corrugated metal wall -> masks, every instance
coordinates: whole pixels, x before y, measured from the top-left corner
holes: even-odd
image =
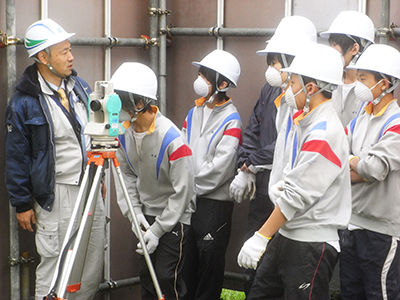
[[[167,116],[181,127],[188,111],[194,104],[195,95],[192,86],[193,82],[197,76],[195,67],[191,66],[192,61],[201,59],[217,46],[215,37],[176,36],[171,39],[167,52]],[[240,60],[242,72],[237,89],[232,89],[228,94],[233,98],[245,126],[264,82],[265,58],[255,55],[256,50],[264,48],[267,37],[224,37],[224,49],[233,53]],[[48,16],[54,19],[69,32],[76,32],[76,37],[104,37],[104,5],[102,0],[71,1],[51,0],[48,4]],[[285,1],[263,0],[244,1],[234,0],[225,0],[225,28],[275,28],[284,15]],[[135,251],[136,242],[127,220],[122,217],[114,200],[112,198],[111,219],[111,278],[115,280],[137,276],[137,257]],[[127,1],[112,1],[112,35],[121,38],[138,38],[142,35],[149,35],[148,1],[143,0]],[[167,1],[167,8],[172,12],[167,18],[167,24],[177,27],[210,28],[216,24],[217,0],[188,1],[184,0]],[[4,137],[4,130],[0,130],[0,299],[10,299],[10,284],[8,259],[9,253],[9,209],[7,196],[4,184],[4,149],[2,141]],[[318,30],[326,29],[338,13],[343,10],[357,10],[357,0],[298,0],[293,2],[293,13],[307,17],[313,21]],[[80,76],[93,86],[95,81],[104,79],[104,47],[94,46],[73,46],[74,66]],[[241,273],[236,263],[236,257],[242,243],[246,223],[248,202],[235,206],[232,235],[227,257],[227,271]],[[23,38],[26,27],[40,18],[40,0],[21,0],[15,1],[16,21],[16,35]],[[123,61],[137,61],[150,64],[149,51],[133,47],[114,47],[111,52],[111,74]],[[4,116],[7,99],[6,49],[0,49],[0,116]],[[38,258],[34,247],[33,234],[19,230],[20,250],[28,252],[37,261],[31,264],[31,294],[33,294],[34,267],[37,263]],[[367,13],[372,19],[376,27],[380,26],[381,0],[367,1]],[[19,45],[17,49],[17,79],[32,60],[28,59],[24,47]],[[111,299],[138,299],[138,287],[117,290],[111,294]],[[400,24],[400,2],[391,1],[390,21]],[[6,31],[6,0],[0,0],[0,30]],[[0,128],[4,128],[4,117],[0,117]],[[399,42],[389,42],[399,49]],[[100,294],[97,299],[103,299]]]

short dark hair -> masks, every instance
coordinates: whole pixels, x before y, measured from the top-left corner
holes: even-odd
[[[200,66],[199,71],[211,84],[212,86],[212,90],[213,94],[215,92],[217,88],[217,84],[219,85],[218,86],[224,81],[228,83],[228,84],[232,84],[232,82],[227,78],[221,74],[219,72],[218,82],[216,82],[216,76],[217,72],[216,71],[206,67],[202,66]],[[226,100],[230,97],[226,96],[226,92],[219,92],[217,96],[215,97],[219,100]]]
[[[301,75],[303,80],[304,84],[305,85],[311,82],[313,82],[317,84],[317,80],[310,77],[305,76]],[[327,99],[331,99],[332,97],[332,92],[330,91],[325,90],[320,93]],[[319,88],[321,89],[320,86]]]
[[[273,64],[277,61],[281,64],[283,68],[285,67],[282,58],[281,53],[276,53],[270,52],[272,53],[268,53],[267,56],[266,61],[267,59],[267,65],[269,66]],[[287,54],[282,54],[285,55],[288,66],[290,66],[295,56]]]
[[[387,78],[389,82],[392,86],[393,79],[392,76],[386,75],[386,73],[383,77],[382,73],[374,71],[368,70],[364,70],[367,72],[371,73],[374,77],[374,79],[378,82],[382,79],[386,78],[386,80]],[[393,91],[390,93],[392,94],[395,92]]]
[[[362,53],[364,51],[364,47],[361,38],[354,36],[350,36],[343,34],[330,34],[329,38],[329,42],[330,44],[335,43],[340,46],[344,54],[351,49],[351,48],[356,42],[359,46],[359,51]]]

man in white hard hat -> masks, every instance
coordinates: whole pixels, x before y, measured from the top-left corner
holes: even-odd
[[[251,180],[255,181],[255,194],[249,205],[249,212],[247,218],[247,224],[244,241],[248,239],[262,226],[274,209],[273,200],[270,187],[283,178],[283,170],[288,160],[288,150],[285,154],[285,144],[289,145],[293,114],[295,111],[288,106],[283,99],[290,77],[288,73],[280,71],[284,68],[289,67],[297,52],[307,46],[309,42],[316,42],[317,38],[316,28],[310,20],[301,16],[292,16],[281,19],[274,34],[267,42],[265,49],[257,51],[258,55],[266,57],[267,69],[265,73],[266,83],[262,89],[260,97],[254,107],[247,126],[243,134],[243,142],[239,150],[238,166],[239,170],[230,186],[230,191],[237,202],[250,197]],[[248,294],[254,278],[255,270],[251,269],[244,269],[245,278],[244,289],[246,295]]]
[[[317,299],[330,300],[329,283],[339,255],[339,244],[338,229],[346,227],[349,221],[351,210],[350,178],[347,158],[348,144],[343,130],[330,98],[334,87],[341,84],[342,69],[340,54],[326,45],[312,44],[307,49],[296,55],[290,67],[281,70],[292,74],[285,97],[291,108],[298,109],[300,113],[295,120],[296,127],[292,144],[292,154],[288,166],[289,170],[285,176],[281,194],[277,199],[274,211],[263,225],[243,246],[238,256],[238,264],[243,267],[256,269],[256,276],[247,299]],[[263,254],[262,261],[258,263]]]
[[[232,87],[236,87],[240,74],[240,65],[237,59],[229,52],[222,50],[214,50],[207,55],[199,62],[192,62],[194,66],[198,67],[197,78],[194,83],[194,90],[200,98],[196,100],[196,106],[190,110],[185,120],[182,132],[187,143],[193,152],[196,200],[197,209],[192,218],[192,226],[194,237],[194,249],[190,255],[195,260],[191,278],[195,285],[194,290],[194,299],[219,300],[223,282],[226,250],[229,242],[234,201],[229,195],[229,186],[236,173],[237,150],[241,140],[242,122],[231,98],[225,93]]]
[[[180,131],[170,120],[161,114],[156,106],[151,105],[152,101],[157,99],[157,79],[155,74],[150,68],[143,64],[134,62],[124,62],[115,72],[110,80],[121,99],[126,120],[123,124],[126,129],[124,135],[119,136],[121,147],[117,152],[118,159],[121,164],[121,169],[130,198],[139,223],[144,231],[144,240],[152,261],[161,290],[166,299],[187,299],[188,288],[182,273],[188,253],[186,248],[191,215],[195,208],[194,197],[194,182],[192,158],[192,153],[189,147],[185,144]],[[142,246],[139,242],[137,251],[140,255],[140,274],[142,299],[158,299],[143,253]],[[122,190],[117,186],[118,203],[123,214],[132,221],[132,217],[129,213]]]
[[[396,100],[393,96],[393,92],[400,82],[400,52],[391,46],[375,44],[368,47],[358,61],[351,68],[357,71],[358,80],[355,87],[355,94],[359,100],[367,104],[364,114],[352,120],[346,128],[350,149],[349,163],[352,186],[352,215],[348,229],[340,231],[340,243],[342,251],[340,258],[341,295],[342,299],[400,299],[400,275],[399,271],[400,259],[399,237],[400,233],[400,191],[399,187],[400,175],[400,109]]]
[[[342,11],[333,21],[328,30],[320,33],[320,37],[328,39],[331,46],[342,54],[343,68],[344,68],[343,85],[338,87],[334,92],[332,98],[336,110],[344,128],[351,120],[364,112],[365,103],[358,100],[354,93],[354,87],[357,79],[355,70],[345,69],[349,66],[353,65],[362,54],[368,46],[374,43],[375,29],[372,21],[366,14],[356,11]]]
[[[30,57],[36,60],[34,64],[26,68],[16,87],[17,92],[13,95],[6,112],[6,184],[12,206],[16,207],[17,218],[22,228],[31,232],[36,229],[35,240],[40,262],[36,270],[36,289],[35,296],[37,300],[41,299],[49,293],[57,262],[73,208],[78,195],[79,187],[87,159],[86,152],[90,146],[90,139],[82,133],[88,121],[87,99],[91,89],[85,81],[78,77],[73,67],[73,57],[68,39],[74,35],[66,32],[60,25],[50,19],[34,22],[27,30],[25,36],[25,46]],[[86,300],[94,297],[102,277],[105,237],[104,231],[105,219],[103,204],[99,195],[83,273],[81,289],[77,293],[76,299]]]

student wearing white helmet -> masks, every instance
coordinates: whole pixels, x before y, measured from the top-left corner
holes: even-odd
[[[192,217],[192,227],[194,239],[193,249],[191,255],[194,260],[193,273],[191,277],[195,286],[192,290],[194,299],[219,300],[223,282],[226,250],[229,242],[231,227],[231,220],[234,202],[229,195],[229,186],[236,173],[237,150],[241,140],[242,122],[231,98],[225,94],[232,87],[236,87],[240,74],[240,66],[238,60],[229,52],[222,50],[214,50],[203,58],[200,62],[192,62],[198,68],[198,76],[194,84],[194,90],[200,98],[196,100],[196,106],[190,110],[186,118],[182,131],[184,138],[193,152],[196,200],[197,208]]]
[[[348,144],[339,119],[330,100],[332,90],[341,83],[342,68],[340,64],[341,59],[339,53],[328,46],[313,44],[295,57],[290,67],[281,70],[291,73],[290,85],[285,95],[290,106],[301,111],[295,120],[296,126],[293,140],[288,172],[285,176],[281,194],[276,201],[276,207],[266,222],[243,246],[238,256],[239,266],[256,269],[256,277],[247,299],[317,299],[330,300],[329,283],[338,258],[339,244],[338,229],[347,227],[351,211],[350,178],[348,164]],[[262,259],[257,267],[258,261],[263,254]]]
[[[368,103],[365,109],[366,113],[352,120],[346,128],[350,149],[349,163],[352,186],[352,213],[349,228],[340,232],[342,252],[340,258],[341,299],[400,299],[400,275],[399,271],[400,259],[399,235],[400,231],[400,189],[399,185],[400,175],[400,109],[396,100],[393,96],[393,92],[400,82],[400,52],[391,46],[379,44],[368,47],[358,61],[351,68],[357,71],[358,80],[355,87],[355,94],[359,100]]]
[[[166,299],[186,299],[188,289],[183,277],[182,272],[187,254],[186,246],[191,214],[194,210],[194,184],[192,160],[192,152],[182,139],[180,130],[167,118],[160,113],[157,107],[150,104],[157,99],[157,79],[155,74],[150,68],[143,64],[135,62],[124,62],[115,72],[110,80],[113,84],[115,92],[120,96],[126,118],[123,124],[126,129],[124,134],[118,137],[121,145],[117,152],[117,157],[121,165],[121,169],[138,222],[144,230],[144,240],[152,261],[161,289]],[[141,291],[142,299],[158,299],[143,253],[142,246],[139,242],[137,251],[140,255],[140,267]],[[118,203],[122,212],[132,223],[132,218],[127,207],[122,189],[119,185],[117,189]]]
[[[343,80],[344,84],[334,91],[332,98],[337,112],[341,120],[344,127],[355,117],[363,113],[365,104],[357,99],[354,93],[354,86],[357,79],[355,71],[351,69],[347,70],[347,67],[353,65],[362,54],[368,46],[374,43],[375,30],[373,22],[368,16],[363,13],[355,11],[343,11],[336,17],[327,31],[319,33],[321,37],[328,39],[331,46],[342,54],[344,73]]]
[[[255,230],[259,229],[274,209],[274,205],[269,195],[270,191],[269,186],[283,178],[282,172],[285,165],[284,147],[290,138],[285,134],[286,130],[290,132],[292,111],[282,99],[289,79],[287,72],[280,72],[281,68],[289,67],[298,50],[302,49],[310,42],[316,42],[317,34],[315,27],[309,19],[301,16],[290,16],[282,19],[278,25],[274,35],[267,41],[265,49],[256,52],[261,56],[266,56],[267,68],[265,74],[266,82],[254,107],[247,126],[243,135],[243,143],[239,149],[238,168],[238,173],[230,186],[230,191],[236,201],[240,203],[244,199],[250,199],[248,218],[244,242],[253,235]],[[244,290],[246,295],[248,294],[254,278],[255,271],[251,269],[244,269],[245,279]],[[249,193],[252,187],[253,196]]]
[[[73,67],[74,59],[68,39],[75,34],[68,33],[58,24],[49,18],[33,23],[27,30],[25,36],[25,46],[29,54],[36,62],[32,65],[27,67],[16,87],[16,91],[7,107],[6,118],[6,183],[11,204],[16,207],[17,218],[23,229],[33,232],[35,224],[36,233],[35,240],[40,262],[36,270],[36,285],[35,298],[40,300],[48,294],[65,234],[78,194],[80,182],[86,165],[87,157],[86,151],[90,148],[90,137],[83,135],[84,127],[88,121],[87,99],[91,90],[87,83],[79,77]],[[99,193],[85,265],[83,271],[81,288],[77,293],[76,299],[92,299],[101,281],[105,241],[105,216],[103,202]],[[61,90],[65,94],[59,94]]]

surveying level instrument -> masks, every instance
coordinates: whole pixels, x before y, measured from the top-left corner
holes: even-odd
[[[132,205],[129,196],[120,168],[120,164],[116,156],[116,152],[119,146],[116,137],[124,131],[119,123],[119,112],[121,108],[121,101],[119,97],[113,90],[112,84],[105,81],[96,81],[94,91],[89,98],[90,114],[89,124],[85,127],[84,134],[90,135],[92,139],[92,151],[88,152],[89,159],[84,174],[78,194],[76,203],[74,207],[58,260],[56,268],[48,295],[42,299],[47,300],[74,300],[81,287],[81,281],[94,215],[103,175],[103,170],[108,168],[110,158],[116,170],[117,175],[136,230],[137,236],[144,252],[144,257],[150,273],[159,300],[164,300],[151,259],[145,244],[142,232]]]

